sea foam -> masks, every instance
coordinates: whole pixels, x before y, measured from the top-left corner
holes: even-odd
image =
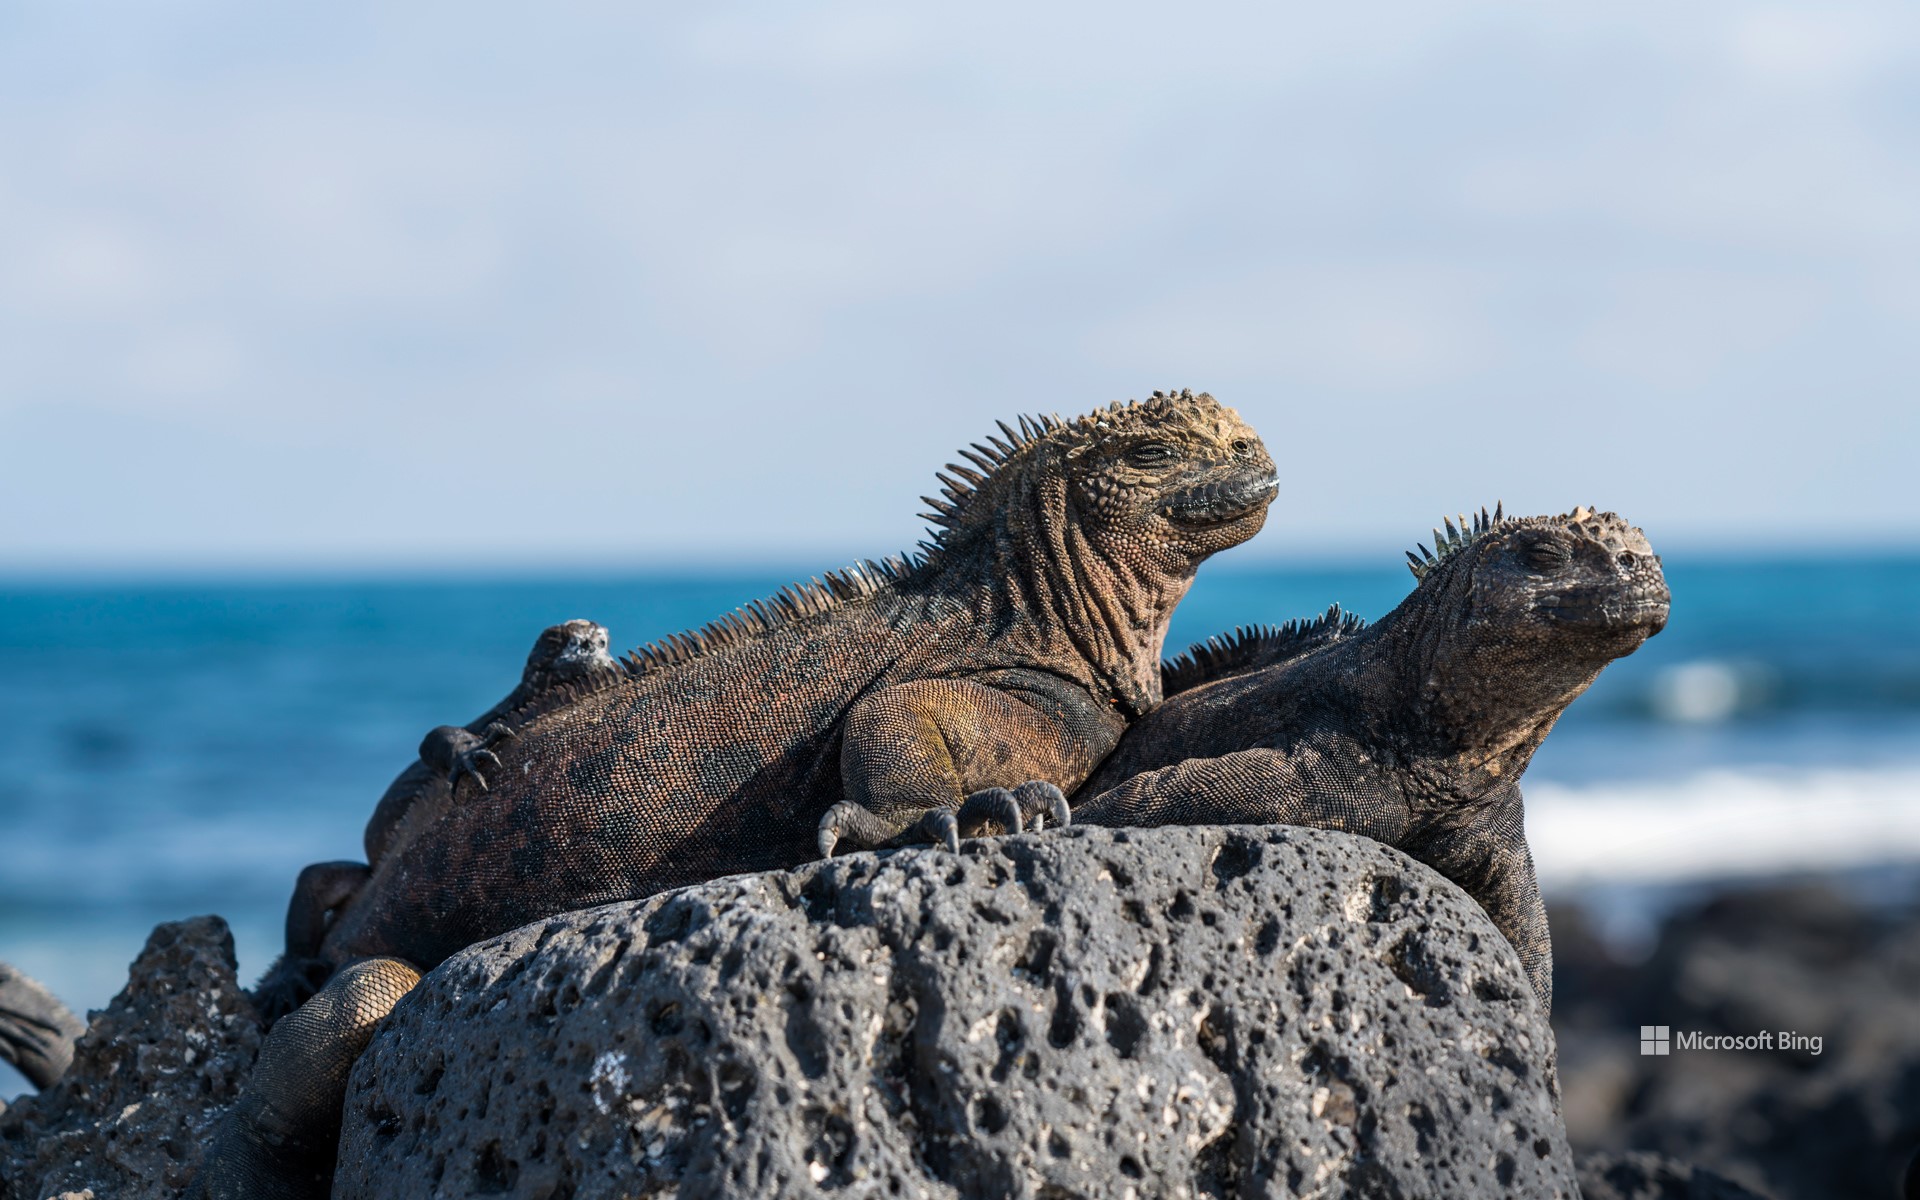
[[[1543,887],[1549,891],[1605,882],[1655,882],[1835,870],[1895,862],[1920,862],[1920,764],[1858,770],[1830,768],[1713,769],[1674,779],[1568,785],[1546,780],[1526,786],[1528,835]]]

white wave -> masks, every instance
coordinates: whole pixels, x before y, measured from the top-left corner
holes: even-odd
[[[1835,869],[1920,859],[1920,764],[1868,770],[1812,769],[1745,770],[1717,769],[1679,779],[1572,786],[1545,781],[1525,787],[1528,835],[1544,889],[1553,889],[1595,882],[1648,882]]]
[[[1762,664],[1705,659],[1684,662],[1661,669],[1652,679],[1646,698],[1655,716],[1667,721],[1686,724],[1714,724],[1726,721],[1742,712],[1763,707],[1776,687],[1774,673]]]

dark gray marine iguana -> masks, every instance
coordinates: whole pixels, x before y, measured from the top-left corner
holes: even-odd
[[[1065,797],[1161,697],[1160,662],[1168,620],[1202,560],[1258,532],[1276,488],[1274,464],[1254,431],[1207,395],[1182,392],[1112,406],[1076,419],[1032,418],[963,454],[974,466],[949,465],[943,499],[928,499],[937,530],[917,555],[839,572],[629,657],[618,676],[502,716],[516,736],[495,746],[489,790],[441,807],[429,820],[407,820],[366,881],[326,920],[319,958],[335,974],[321,991],[273,1028],[242,1098],[223,1123],[196,1189],[212,1197],[316,1194],[329,1171],[347,1072],[381,1017],[431,967],[465,946],[538,918],[740,872],[785,868],[843,847],[954,841],[959,833],[1067,819]]]
[[[300,873],[288,908],[285,951],[253,991],[256,1003],[269,1020],[279,1019],[313,994],[331,973],[331,966],[319,958],[321,940],[330,915],[363,885],[409,818],[428,822],[453,797],[461,779],[470,777],[483,793],[488,787],[485,772],[501,766],[494,747],[516,734],[504,718],[570,688],[584,688],[608,679],[619,669],[609,651],[609,631],[595,622],[577,618],[542,630],[528,656],[518,685],[501,701],[465,726],[437,726],[424,737],[415,760],[397,776],[378,802],[363,836],[368,862],[335,861],[309,865]]]
[[[41,984],[7,964],[0,961],[0,1060],[14,1066],[37,1089],[44,1090],[58,1080],[72,1063],[75,1042],[86,1030],[86,1023]]]
[[[1642,532],[1615,515],[1582,508],[1561,516],[1509,519],[1498,513],[1435,532],[1437,552],[1408,553],[1418,586],[1398,607],[1371,626],[1334,608],[1319,619],[1240,631],[1195,647],[1165,668],[1166,703],[1133,726],[1072,802],[1074,821],[1099,825],[1281,823],[1347,830],[1393,845],[1450,877],[1479,902],[1518,951],[1543,1008],[1551,1006],[1551,947],[1523,822],[1519,777],[1560,714],[1612,660],[1630,653],[1667,623],[1670,591]]]

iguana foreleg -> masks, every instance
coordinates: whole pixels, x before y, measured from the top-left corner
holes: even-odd
[[[320,952],[329,914],[347,902],[372,874],[365,863],[344,861],[310,864],[300,872],[289,904],[285,926],[287,954],[302,957],[317,956]]]
[[[186,1195],[191,1200],[267,1200],[274,1197],[321,1198],[328,1195],[349,1073],[381,1020],[422,975],[410,964],[395,958],[369,958],[348,964],[309,1001],[272,1027],[238,1102],[221,1120],[201,1171]]]
[[[968,680],[927,679],[886,688],[862,699],[849,712],[840,756],[846,800],[830,808],[819,824],[820,853],[830,855],[839,847],[870,849],[888,845],[935,842],[957,848],[957,837],[993,829],[1014,833],[1051,822],[1063,823],[1067,812],[1061,785],[1075,785],[1109,745],[1090,746],[1081,736],[1085,730],[1007,691]]]
[[[1187,759],[1170,766],[1132,776],[1120,785],[1072,805],[1074,821],[1085,824],[1144,827],[1174,824],[1244,824],[1279,823],[1343,830],[1389,842],[1407,825],[1404,806],[1376,795],[1355,773],[1340,769],[1338,758],[1254,748],[1213,757]]]
[[[1518,953],[1544,1013],[1552,1011],[1552,949],[1547,917],[1523,826],[1518,788],[1511,788],[1510,796],[1469,824],[1411,838],[1405,849],[1458,884],[1481,905]]]
[[[419,749],[420,760],[456,787],[463,776],[471,776],[483,792],[490,788],[483,770],[498,770],[502,762],[492,748],[515,737],[514,729],[502,722],[494,720],[479,735],[459,726],[440,726],[430,731],[423,740]]]

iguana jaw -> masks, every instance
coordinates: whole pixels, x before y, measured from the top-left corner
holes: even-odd
[[[1190,488],[1170,498],[1160,511],[1170,522],[1191,529],[1203,529],[1229,524],[1266,509],[1278,492],[1277,474],[1269,472],[1249,472]]]
[[[1536,603],[1534,611],[1555,626],[1563,628],[1651,636],[1664,629],[1670,610],[1670,600],[1666,594],[1625,595],[1597,589],[1590,593],[1559,594],[1544,596]]]

